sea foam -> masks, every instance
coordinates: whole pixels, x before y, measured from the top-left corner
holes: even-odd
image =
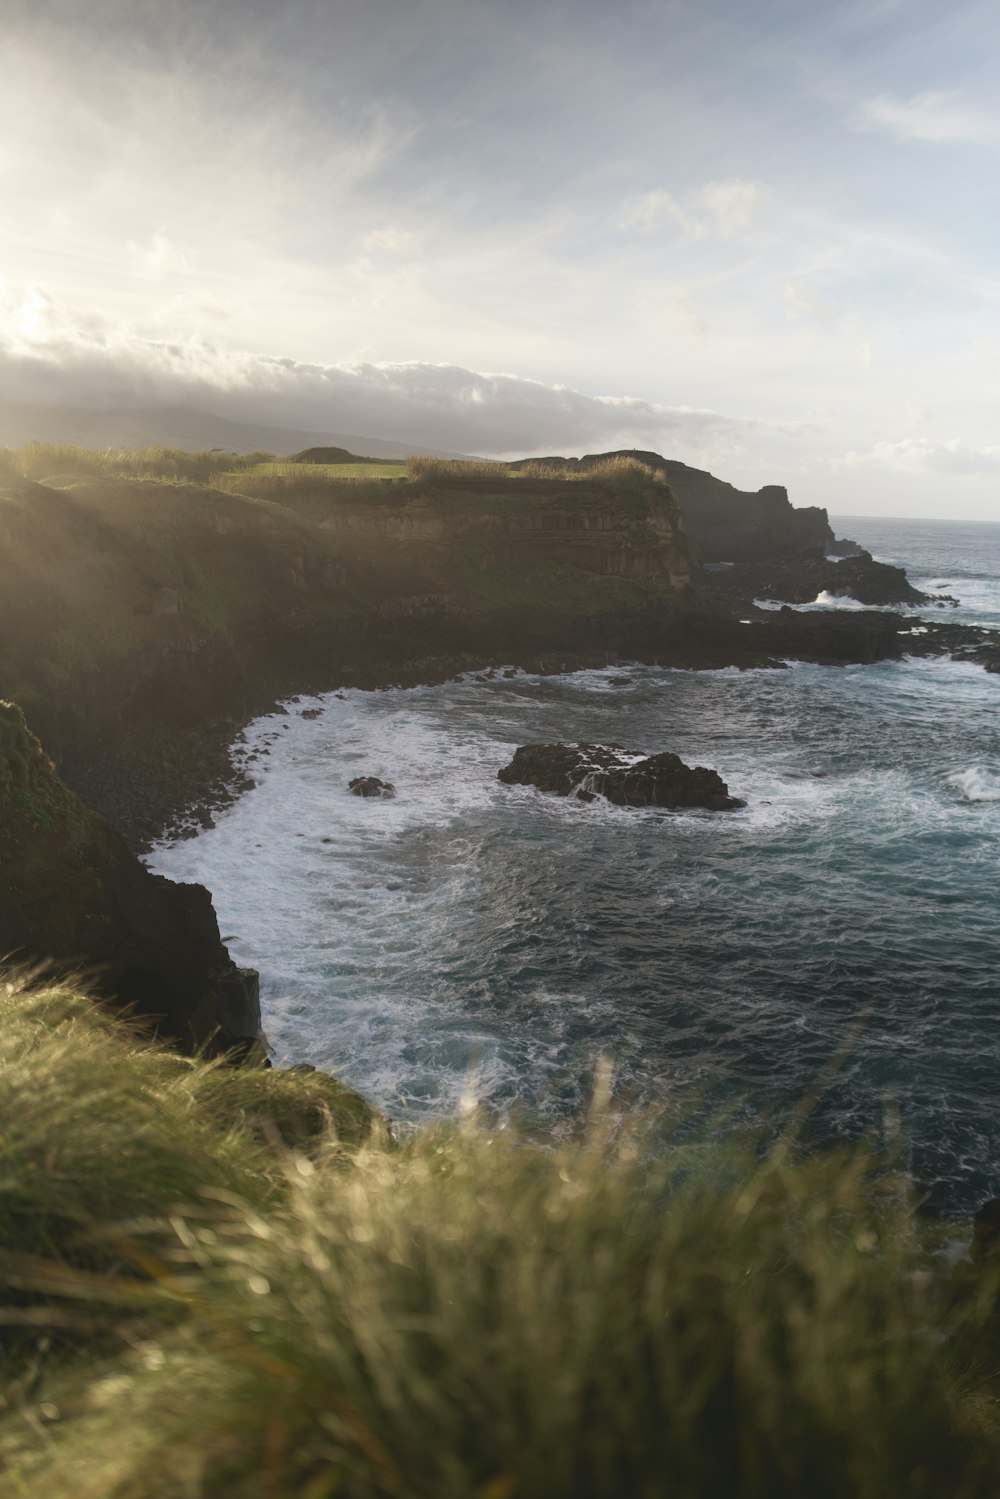
[[[983,766],[977,765],[947,777],[948,784],[960,792],[963,797],[972,802],[1000,802],[1000,773]]]

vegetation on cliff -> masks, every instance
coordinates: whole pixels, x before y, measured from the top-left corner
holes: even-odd
[[[668,1147],[598,1105],[580,1136],[544,1148],[480,1121],[392,1142],[326,1079],[210,1067],[145,1046],[65,986],[33,991],[13,982],[0,989],[0,1194],[0,1272],[6,1365],[0,1455],[4,1491],[28,1499],[315,1499],[330,1495],[545,1499],[640,1495],[847,1499],[993,1495],[998,1440],[959,1353],[985,1318],[993,1288],[957,1305],[937,1280],[902,1185],[862,1155],[797,1162],[788,1142],[767,1155],[693,1141]]]

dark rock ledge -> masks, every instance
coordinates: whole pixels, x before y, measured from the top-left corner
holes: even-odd
[[[540,790],[593,802],[600,795],[617,805],[674,808],[700,807],[717,812],[743,807],[745,802],[729,795],[727,785],[713,769],[686,766],[676,754],[664,752],[647,757],[615,745],[530,744],[516,749],[512,762],[498,772],[498,779],[508,785],[531,785]]]
[[[718,597],[747,604],[755,597],[792,604],[811,604],[821,593],[853,599],[870,607],[955,605],[957,601],[950,596],[925,594],[910,583],[903,568],[875,561],[869,552],[860,549],[842,560],[832,561],[817,547],[794,558],[775,558],[738,563],[721,571],[710,571],[706,577],[706,590]]]
[[[263,1060],[257,971],[236,966],[222,941],[209,892],[199,885],[175,883],[150,873],[112,827],[67,790],[16,706],[0,701],[0,961],[30,968],[40,963],[51,977],[82,976],[95,996],[128,1013],[138,1023],[188,1051]]]

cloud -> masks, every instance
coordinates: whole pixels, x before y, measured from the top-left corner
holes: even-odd
[[[649,191],[631,203],[620,225],[622,229],[632,229],[642,233],[654,232],[669,223],[677,223],[688,235],[699,236],[704,233],[704,228],[684,210],[672,193],[662,187]]]
[[[861,114],[863,123],[869,127],[887,132],[902,140],[914,140],[938,143],[982,143],[1000,139],[1000,121],[996,117],[965,108],[952,94],[941,92],[926,92],[907,99],[898,99],[885,95],[878,96],[864,103]]]
[[[850,467],[871,466],[910,473],[963,477],[983,476],[1000,473],[1000,446],[975,446],[956,439],[938,441],[914,436],[894,443],[879,442],[867,453],[848,452],[842,463]]]
[[[784,289],[784,295],[787,302],[799,311],[807,314],[822,324],[829,324],[836,318],[836,311],[830,303],[806,286],[794,283],[787,283]]]
[[[762,193],[755,183],[740,179],[728,179],[721,181],[708,183],[701,192],[701,200],[714,222],[715,231],[722,237],[731,238],[749,226],[756,214]]]
[[[689,206],[685,206],[668,190],[661,188],[652,189],[629,203],[619,228],[643,233],[652,233],[671,223],[678,225],[689,238],[701,238],[711,232],[722,238],[732,238],[748,227],[755,217],[761,198],[761,190],[757,184],[743,179],[727,179],[708,183],[689,198]]]
[[[146,337],[130,326],[66,310],[37,286],[21,290],[0,285],[0,401],[103,410],[133,410],[166,405],[190,405],[239,421],[282,425],[299,429],[343,431],[448,449],[501,454],[631,445],[700,449],[716,444],[739,445],[765,422],[692,407],[659,404],[628,395],[590,395],[563,385],[550,385],[509,373],[486,373],[444,363],[308,363],[258,352],[225,348],[202,336],[179,341]]]
[[[663,305],[669,324],[674,331],[692,340],[702,340],[708,333],[707,324],[695,305],[688,297],[678,294],[668,294],[663,299]]]
[[[189,274],[195,267],[194,258],[170,238],[162,228],[153,232],[144,243],[127,242],[127,252],[133,257],[137,269],[141,275],[151,280],[160,280],[170,276]]]
[[[413,236],[407,231],[391,224],[371,231],[363,237],[362,243],[364,250],[398,255],[413,247]]]

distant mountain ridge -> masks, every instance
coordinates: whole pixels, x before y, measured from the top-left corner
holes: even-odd
[[[92,448],[137,448],[167,446],[195,452],[221,448],[241,453],[263,450],[284,457],[303,449],[337,447],[375,458],[402,460],[412,455],[458,458],[470,456],[411,443],[341,432],[296,430],[273,424],[237,422],[210,412],[182,406],[168,406],[107,411],[0,401],[0,446],[19,447],[31,441],[71,444]]]

